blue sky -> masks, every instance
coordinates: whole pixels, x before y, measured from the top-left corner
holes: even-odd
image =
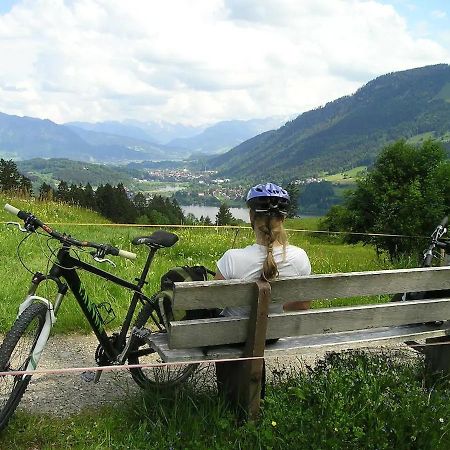
[[[14,4],[18,2],[18,0],[0,0],[0,14],[3,14],[9,11]]]
[[[407,21],[409,27],[416,37],[432,37],[441,42],[449,44],[450,18],[450,1],[446,0],[424,0],[420,1],[402,0],[393,0],[389,1],[383,1],[383,3],[392,5]]]
[[[0,112],[46,118],[56,121],[153,120],[199,125],[225,120],[259,118],[271,116],[291,117],[353,92],[373,78],[390,72],[439,63],[450,63],[450,1],[438,0],[417,1],[407,0],[163,0],[0,0]]]

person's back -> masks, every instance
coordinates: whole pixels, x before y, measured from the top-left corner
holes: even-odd
[[[305,251],[298,247],[288,244],[286,235],[283,225],[289,203],[289,195],[280,187],[271,183],[252,187],[247,196],[247,204],[250,209],[250,219],[255,235],[256,243],[245,248],[228,250],[217,263],[218,272],[215,279],[232,279],[255,280],[260,278],[270,280],[279,277],[289,277],[309,275],[311,271],[309,259]],[[249,308],[226,308],[222,314],[227,316],[247,314]],[[309,302],[294,302],[284,305],[285,310],[305,309],[309,306]],[[270,312],[283,312],[283,305],[270,305]]]

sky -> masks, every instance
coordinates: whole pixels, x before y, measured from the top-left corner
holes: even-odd
[[[373,78],[390,72],[439,63],[450,63],[450,2],[445,0],[116,0],[0,0],[0,112],[50,119],[56,122],[121,120],[160,121],[190,125],[211,124],[222,120],[262,118],[272,116],[294,117],[301,113],[353,92]]]

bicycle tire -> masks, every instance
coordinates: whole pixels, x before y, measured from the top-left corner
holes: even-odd
[[[23,311],[21,315],[17,318],[10,330],[6,335],[0,347],[0,371],[25,370],[29,361],[45,322],[47,307],[44,303],[33,303]],[[14,376],[4,375],[0,380],[0,431],[5,428],[18,405],[31,379],[31,375],[25,376]]]
[[[143,389],[166,389],[177,385],[185,381],[192,376],[199,364],[177,364],[165,366],[148,368],[136,368],[130,369],[131,374],[135,382]],[[128,359],[129,364],[157,364],[163,362],[157,353],[153,350],[142,340],[137,340],[131,349]],[[141,310],[138,315],[135,324],[136,328],[150,330],[148,322],[151,315],[155,308],[151,305],[147,303]],[[140,348],[145,348],[152,353],[144,356],[140,356],[135,353]]]

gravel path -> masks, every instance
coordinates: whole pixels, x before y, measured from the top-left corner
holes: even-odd
[[[84,382],[78,372],[60,375],[34,375],[32,380],[19,406],[20,409],[30,412],[42,412],[60,416],[65,416],[77,413],[86,408],[95,408],[101,405],[117,403],[125,397],[139,393],[140,389],[135,383],[127,370],[103,372],[100,383]],[[52,336],[45,349],[39,365],[39,369],[50,369],[72,367],[90,367],[95,366],[94,353],[98,343],[94,335]],[[291,366],[313,365],[316,360],[324,355],[325,351],[312,350],[299,356],[291,355],[284,357],[282,364],[272,358],[267,360],[269,378],[272,370],[276,368]],[[208,379],[214,380],[211,371]],[[398,344],[394,348],[406,347]],[[341,350],[334,346],[333,350]],[[375,345],[371,348],[381,348]]]
[[[59,416],[64,416],[79,412],[83,409],[116,402],[125,396],[136,393],[140,390],[127,370],[103,372],[99,383],[87,382],[83,381],[79,372],[64,374],[34,375],[32,380],[18,408],[31,412],[42,412],[49,413]],[[72,335],[70,336],[54,336],[49,339],[39,364],[39,369],[50,369],[72,367],[95,367],[94,353],[98,343],[94,335]]]

